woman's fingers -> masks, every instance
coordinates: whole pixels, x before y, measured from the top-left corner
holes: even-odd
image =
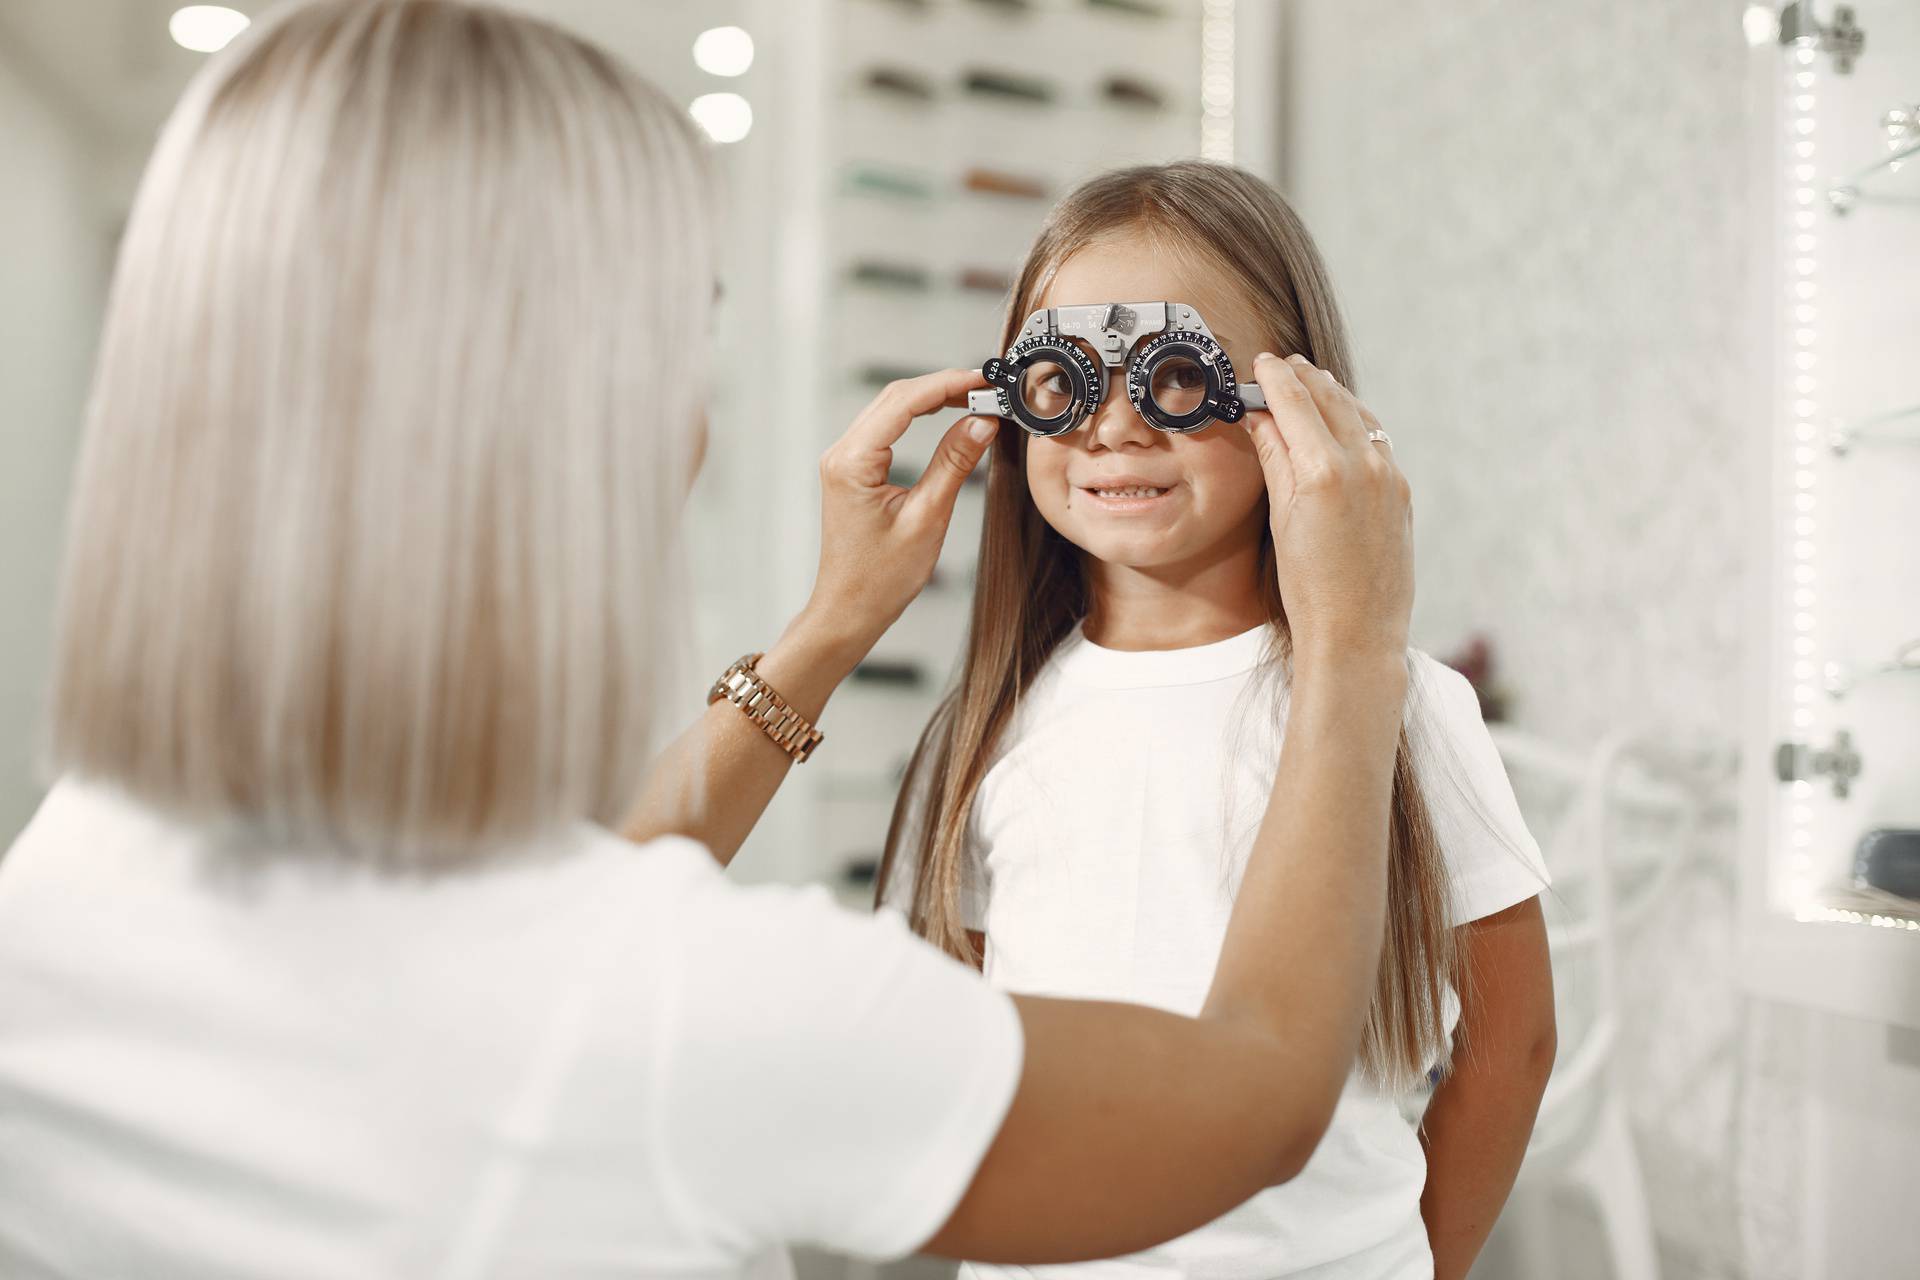
[[[1250,410],[1243,421],[1252,440],[1265,477],[1270,500],[1279,509],[1290,501],[1294,487],[1293,466],[1288,447],[1282,436],[1272,413],[1265,410]]]
[[[876,396],[850,426],[835,448],[844,448],[856,454],[890,450],[916,418],[944,408],[966,406],[966,391],[987,386],[986,378],[976,369],[950,369],[892,382]]]
[[[1378,419],[1330,374],[1300,357],[1285,361],[1263,354],[1255,363],[1255,374],[1271,413],[1249,412],[1245,419],[1266,474],[1273,505],[1271,518],[1280,588],[1301,651],[1317,646],[1341,653],[1376,645],[1393,654],[1403,649],[1411,596],[1410,489],[1387,450],[1366,437]]]
[[[923,477],[909,489],[893,484],[889,479],[893,447],[918,417],[949,407],[964,407],[968,391],[986,385],[978,371],[953,369],[891,383],[867,406],[841,437],[821,455],[822,519],[820,565],[810,606],[871,642],[884,632],[925,585],[937,561],[958,490],[984,454],[998,428],[997,420],[967,415],[951,426],[939,443]]]
[[[1383,436],[1386,434],[1377,415],[1363,403],[1355,399],[1355,404],[1362,421],[1363,428],[1369,432],[1379,430]],[[1376,441],[1369,438],[1368,443],[1371,448],[1380,452],[1381,456],[1393,459],[1392,443],[1384,439]]]
[[[1329,433],[1344,450],[1353,453],[1372,446],[1366,438],[1366,427],[1358,411],[1357,399],[1328,372],[1315,366],[1303,356],[1298,354],[1288,357],[1286,361],[1309,391]]]
[[[1296,465],[1330,463],[1343,455],[1366,465],[1392,457],[1386,447],[1369,439],[1368,431],[1380,428],[1378,417],[1331,374],[1297,354],[1280,361],[1264,353],[1255,361],[1255,375],[1267,397],[1274,419]],[[1249,413],[1248,423],[1251,430],[1253,415]]]
[[[1289,481],[1301,471],[1330,469],[1336,461],[1336,443],[1322,418],[1313,395],[1295,366],[1264,351],[1255,359],[1254,376],[1268,404],[1267,414],[1285,445]],[[1248,414],[1249,422],[1259,416],[1259,411]],[[1271,469],[1268,474],[1270,486],[1275,477]]]
[[[943,530],[950,518],[960,489],[990,447],[999,429],[999,419],[982,416],[964,416],[948,428],[922,476],[910,489],[904,502],[903,517],[935,518]]]
[[[1405,474],[1399,467],[1390,442],[1369,440],[1368,446],[1384,463],[1384,468],[1390,476],[1404,511],[1404,524],[1410,539],[1413,527],[1413,495],[1411,486]],[[1368,429],[1384,431],[1377,416],[1362,403],[1359,407],[1363,421]]]

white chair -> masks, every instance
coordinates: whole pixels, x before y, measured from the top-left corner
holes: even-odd
[[[1704,764],[1720,767],[1726,753],[1717,744],[1679,748],[1666,736],[1616,732],[1583,756],[1503,726],[1492,729],[1525,810],[1542,790],[1557,790],[1567,796],[1556,817],[1528,812],[1555,880],[1547,905],[1549,944],[1555,970],[1559,1049],[1524,1165],[1500,1222],[1502,1234],[1518,1256],[1518,1274],[1529,1280],[1550,1280],[1561,1273],[1552,1206],[1562,1191],[1581,1195],[1597,1215],[1617,1280],[1657,1280],[1659,1266],[1642,1172],[1615,1073],[1621,1014],[1616,953],[1621,938],[1658,903],[1693,852],[1704,806],[1699,782]]]

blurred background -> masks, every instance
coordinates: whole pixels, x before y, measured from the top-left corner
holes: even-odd
[[[1418,496],[1416,642],[1469,674],[1557,880],[1549,907],[1561,1007],[1559,1060],[1525,1172],[1476,1277],[1831,1277],[1920,1276],[1920,875],[1912,845],[1920,813],[1920,311],[1920,4],[1607,0],[520,0],[615,49],[686,106],[714,139],[731,193],[712,449],[694,500],[697,656],[711,670],[772,639],[805,598],[817,552],[816,457],[883,382],[993,355],[1012,273],[1052,199],[1100,167],[1195,154],[1236,162],[1279,185],[1319,238],[1357,343],[1359,391],[1387,425]],[[30,815],[41,791],[32,766],[68,477],[115,240],[158,126],[200,59],[262,5],[181,8],[168,0],[0,0],[0,848]],[[833,747],[793,776],[735,866],[746,878],[823,881],[864,904],[905,754],[949,676],[966,615],[981,485],[965,493],[936,579],[822,718]],[[899,450],[903,479],[915,474],[940,426],[924,425]],[[857,1262],[809,1255],[810,1275],[872,1275]]]

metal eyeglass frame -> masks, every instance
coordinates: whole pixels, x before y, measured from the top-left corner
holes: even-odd
[[[1258,386],[1239,384],[1229,358],[1198,312],[1190,304],[1162,301],[1136,303],[1100,303],[1038,309],[1031,314],[1005,355],[987,360],[981,371],[992,385],[969,393],[968,408],[971,413],[1009,418],[1032,435],[1057,436],[1074,430],[1105,402],[1112,371],[1125,365],[1128,399],[1145,422],[1164,433],[1191,433],[1218,421],[1237,423],[1247,410],[1268,407]],[[1205,377],[1206,391],[1200,406],[1184,413],[1173,413],[1154,401],[1152,390],[1155,372],[1176,359],[1197,365]],[[1044,417],[1027,405],[1022,393],[1026,371],[1036,364],[1050,364],[1068,379],[1068,406],[1059,414]],[[1088,347],[1100,356],[1097,364],[1087,353]]]

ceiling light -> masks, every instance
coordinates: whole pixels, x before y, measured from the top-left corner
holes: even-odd
[[[752,126],[752,113],[750,105],[744,97],[734,93],[712,93],[699,96],[691,104],[689,110],[695,120],[716,142],[727,143],[738,141],[746,136]]]
[[[754,56],[754,43],[748,32],[738,26],[722,26],[703,31],[694,42],[692,52],[695,63],[704,71],[717,76],[728,77],[741,75],[750,67]]]
[[[228,7],[216,5],[191,5],[180,8],[172,14],[168,24],[170,36],[181,47],[195,52],[212,53],[220,50],[249,25],[250,20],[246,15]]]

